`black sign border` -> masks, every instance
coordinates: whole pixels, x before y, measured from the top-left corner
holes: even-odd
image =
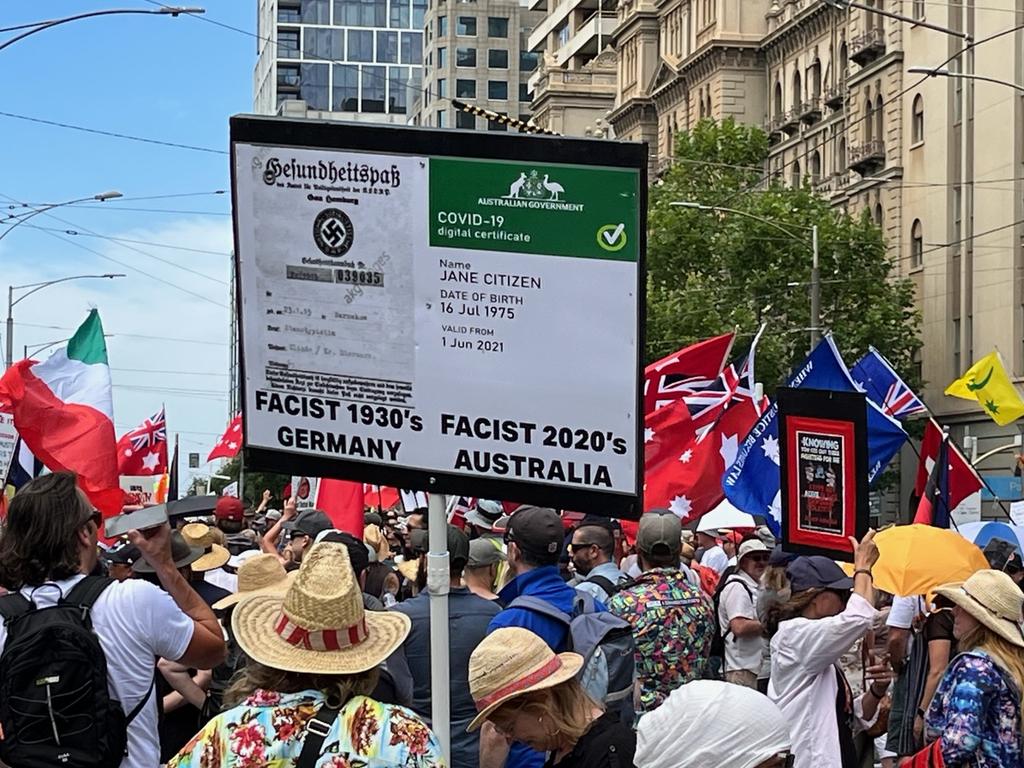
[[[237,211],[236,143],[302,148],[348,150],[413,155],[562,164],[629,169],[639,171],[638,207],[637,312],[635,436],[636,474],[632,493],[618,493],[524,481],[476,477],[450,472],[437,472],[301,454],[277,449],[253,448],[244,443],[248,434],[243,320],[237,218],[233,215],[234,258],[240,390],[243,418],[243,461],[247,468],[286,474],[331,477],[431,492],[529,503],[635,520],[642,513],[643,463],[643,381],[646,309],[646,218],[648,198],[648,148],[642,143],[491,132],[464,131],[332,121],[300,120],[240,114],[230,118],[230,163],[232,206]]]
[[[845,549],[832,549],[820,546],[811,546],[793,541],[790,523],[795,514],[789,507],[789,493],[792,473],[798,471],[799,467],[789,467],[788,453],[789,445],[787,422],[789,417],[796,416],[851,422],[854,428],[854,451],[853,484],[856,494],[855,530],[848,533],[860,538],[868,531],[870,514],[869,503],[867,429],[867,403],[864,393],[805,388],[778,387],[777,392],[779,434],[782,547],[784,551],[801,555],[824,555],[837,560],[853,561],[848,542],[843,539]],[[843,483],[851,482],[848,475]]]

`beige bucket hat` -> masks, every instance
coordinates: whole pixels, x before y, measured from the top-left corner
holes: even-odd
[[[387,658],[405,639],[411,628],[410,619],[400,612],[365,612],[361,591],[356,581],[346,546],[340,543],[323,542],[314,546],[304,558],[295,580],[284,595],[263,594],[244,597],[233,612],[232,627],[241,650],[258,662],[274,669],[314,674],[357,674],[371,669]]]
[[[226,564],[230,558],[230,553],[226,548],[215,542],[215,535],[213,531],[208,525],[201,523],[191,523],[182,527],[181,533],[186,542],[192,547],[202,549],[203,555],[191,563],[192,572],[203,572],[217,569]]]
[[[1024,632],[1021,625],[1023,620],[1024,594],[1012,579],[1002,571],[984,569],[974,573],[966,581],[947,584],[936,588],[935,593],[947,598],[989,629],[1013,645],[1024,648]]]
[[[474,650],[469,661],[469,686],[479,713],[466,729],[471,732],[479,728],[496,709],[513,698],[535,691],[547,689],[572,679],[580,670],[583,664],[583,657],[574,653],[555,654],[543,639],[526,629],[515,627],[498,629],[486,637]]]
[[[249,557],[239,566],[237,571],[238,591],[218,601],[212,607],[217,610],[222,610],[235,604],[246,597],[258,594],[283,594],[297,577],[298,570],[288,574],[277,555],[264,553]]]

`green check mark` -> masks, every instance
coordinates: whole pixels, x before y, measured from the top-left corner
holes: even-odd
[[[627,239],[625,232],[625,223],[620,223],[616,225],[606,225],[601,227],[597,233],[597,242],[600,247],[606,251],[615,252],[620,250],[625,246]]]

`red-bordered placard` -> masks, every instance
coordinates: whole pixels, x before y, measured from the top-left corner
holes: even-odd
[[[779,400],[783,546],[786,550],[801,554],[822,554],[837,559],[851,559],[850,536],[861,537],[868,527],[866,417],[863,394],[800,389],[779,390]]]

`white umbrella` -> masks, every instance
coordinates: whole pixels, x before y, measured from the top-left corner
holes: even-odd
[[[719,529],[756,528],[756,523],[752,515],[741,511],[727,500],[723,499],[718,505],[701,518],[696,529],[697,532],[715,532]]]

